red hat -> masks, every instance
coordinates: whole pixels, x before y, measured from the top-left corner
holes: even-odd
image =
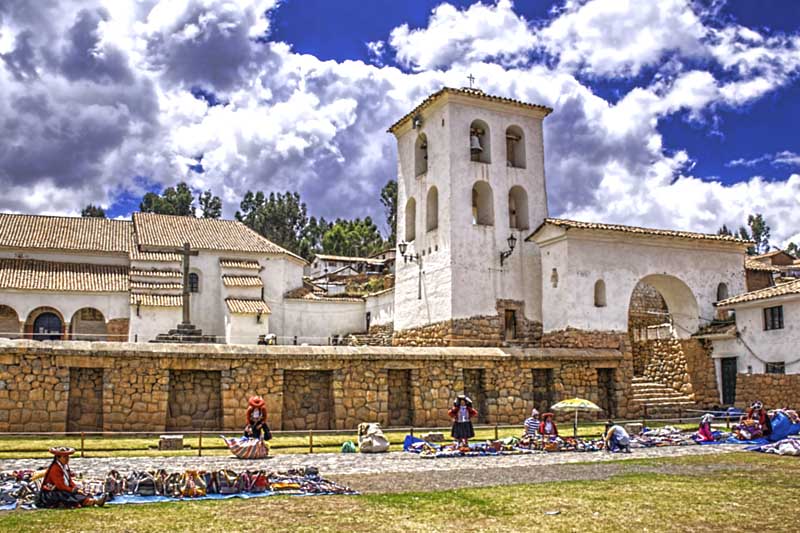
[[[57,457],[65,456],[69,456],[75,453],[75,449],[70,447],[59,446],[61,447],[53,447],[49,449],[50,453]]]
[[[253,408],[264,409],[265,405],[264,399],[260,396],[254,396],[248,399],[248,405]]]
[[[554,417],[554,414],[549,412],[545,413],[540,416],[543,418],[551,417],[550,418]]]

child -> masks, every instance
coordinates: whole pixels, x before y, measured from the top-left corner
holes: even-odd
[[[458,443],[459,447],[469,447],[468,440],[474,437],[474,430],[471,419],[477,416],[478,412],[472,406],[472,400],[464,395],[459,395],[454,402],[452,408],[447,412],[453,421],[451,435]]]
[[[246,414],[247,423],[244,432],[244,437],[254,438],[269,441],[272,437],[270,430],[266,422],[266,414],[265,403],[262,397],[258,396],[254,396],[249,399]]]

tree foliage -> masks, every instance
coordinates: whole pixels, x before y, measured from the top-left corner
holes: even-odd
[[[796,258],[800,258],[800,245],[794,242],[792,242],[786,247],[786,252],[792,255]]]
[[[195,216],[194,199],[192,192],[185,182],[181,182],[175,187],[168,187],[160,195],[153,192],[149,192],[145,194],[140,205],[140,211],[150,213],[184,216]]]
[[[747,219],[747,226],[742,225],[735,234],[724,224],[717,232],[718,235],[736,236],[745,240],[752,240],[755,244],[748,249],[747,254],[754,255],[765,253],[769,250],[770,227],[760,213],[750,214]]]
[[[323,234],[322,243],[323,252],[327,254],[358,257],[365,257],[379,250],[385,245],[377,227],[369,216],[363,219],[358,218],[350,220],[337,219],[330,229]]]
[[[199,202],[201,212],[200,217],[203,218],[208,218],[217,219],[221,218],[222,212],[222,200],[217,196],[213,196],[210,190],[207,190],[198,196],[198,204]]]
[[[390,232],[386,244],[392,246],[396,243],[397,198],[398,192],[396,180],[389,180],[381,191],[381,202],[384,206],[386,214],[386,222]]]
[[[235,218],[274,243],[304,257],[309,257],[310,247],[304,240],[309,222],[305,203],[301,202],[299,194],[295,192],[277,193],[270,193],[268,197],[262,192],[255,193],[248,191],[240,204],[240,210],[236,212]]]
[[[104,210],[101,206],[96,206],[90,203],[85,207],[81,210],[81,217],[106,218],[106,214]]]

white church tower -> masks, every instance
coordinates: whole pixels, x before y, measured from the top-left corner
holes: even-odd
[[[400,344],[480,345],[529,344],[541,333],[541,260],[537,245],[524,240],[547,217],[543,141],[543,120],[552,109],[506,98],[488,95],[477,89],[442,88],[389,128],[398,141],[398,209],[397,228],[398,250],[395,293],[395,343]]]

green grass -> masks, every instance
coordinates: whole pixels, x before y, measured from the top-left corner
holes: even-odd
[[[198,455],[199,438],[195,436],[184,438],[184,449],[179,451],[158,451],[158,437],[135,438],[131,437],[109,437],[91,436],[84,439],[85,456],[90,457],[165,456],[177,456]],[[79,450],[82,440],[78,437],[69,437],[0,437],[0,459],[27,458],[45,458],[50,456],[47,450],[53,446],[69,446]],[[277,436],[270,441],[271,454],[298,453],[309,453],[308,435]],[[314,453],[338,452],[345,441],[350,440],[356,442],[358,437],[355,432],[351,434],[327,435],[313,434]],[[229,453],[222,440],[215,433],[203,436],[203,455],[228,455]],[[582,423],[577,430],[580,437],[598,437],[603,429],[602,424]],[[402,451],[402,442],[408,430],[401,431],[391,430],[384,432],[392,444],[390,451]],[[498,437],[519,436],[522,431],[521,427],[498,429]],[[476,433],[476,441],[494,439],[494,429],[478,429]],[[563,435],[572,435],[572,425],[562,425],[560,430]],[[695,429],[697,424],[675,425],[684,429]],[[443,430],[445,437],[449,439],[449,431]],[[427,430],[416,430],[416,435]]]
[[[653,474],[627,474],[600,481],[576,481],[435,492],[302,498],[278,497],[244,500],[208,501],[126,506],[70,511],[21,511],[0,515],[0,531],[57,531],[61,532],[107,530],[112,520],[116,531],[243,531],[266,530],[309,531],[539,531],[787,531],[797,528],[796,502],[800,492],[800,460],[745,452],[740,453],[647,461],[653,465],[688,464],[700,466],[723,463],[729,468],[700,476]],[[547,515],[545,511],[560,511],[559,515]]]

